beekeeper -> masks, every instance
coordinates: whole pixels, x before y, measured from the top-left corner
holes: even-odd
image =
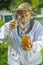
[[[10,45],[8,49],[8,64],[10,65],[14,64],[12,65],[37,65],[41,64],[42,60],[41,50],[43,46],[43,27],[37,20],[31,19],[31,16],[35,16],[36,14],[34,10],[31,5],[26,2],[21,4],[20,5],[12,11],[14,12],[12,13],[15,13],[16,19],[17,20],[13,20],[9,22],[4,24],[0,29],[0,42],[3,43],[7,40],[5,39],[9,39],[10,43]],[[27,48],[31,50],[27,50],[25,51],[22,47],[22,36],[25,35],[30,36],[32,44],[33,44],[33,48],[31,48],[33,49]]]

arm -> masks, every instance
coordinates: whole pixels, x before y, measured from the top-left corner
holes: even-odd
[[[31,57],[29,60],[31,62],[36,64],[39,63],[40,64],[42,60],[42,56],[41,51],[43,47],[43,30],[41,30],[41,32],[35,35],[35,39],[36,38],[33,43],[33,45],[34,45],[32,50],[30,51]]]
[[[16,20],[11,20],[11,21],[7,23],[3,26],[2,27],[0,30],[0,43],[5,41],[9,36],[12,31],[12,30],[17,28],[18,24]]]
[[[9,23],[5,23],[0,29],[0,43],[1,43],[5,42],[9,35],[11,31],[10,31],[9,27]]]
[[[33,46],[32,51],[31,49],[28,53],[28,56],[29,60],[28,58],[29,62],[36,63],[34,65],[38,63],[40,64],[42,60],[41,50],[43,47],[43,29],[40,33],[39,32],[35,41],[34,39]],[[36,37],[36,36],[35,35],[35,37]],[[31,57],[30,58],[30,56],[31,56]]]
[[[35,34],[35,39],[33,43],[35,48],[34,50],[37,51],[41,51],[41,50],[43,47],[43,29],[38,32],[37,30],[38,33]]]

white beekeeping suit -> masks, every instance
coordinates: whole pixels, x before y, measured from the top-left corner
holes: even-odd
[[[21,31],[20,28],[19,28],[12,30],[9,29],[9,23],[5,23],[5,25],[0,28],[0,43],[4,43],[6,41],[6,38],[9,38],[10,41],[10,45],[8,50],[8,64],[11,65],[13,64],[13,65],[39,65],[42,62],[41,50],[43,46],[43,26],[38,21],[34,20],[34,23],[32,24],[33,21],[30,24],[27,25],[28,31],[25,33],[26,34],[30,36],[32,42],[33,42],[34,46],[33,46],[33,49],[31,51],[24,51],[21,46],[22,45],[22,40],[21,37],[22,36],[21,33],[20,33]],[[32,24],[31,26],[32,26],[32,28],[30,28],[30,24]],[[18,34],[18,29],[19,29],[19,34]],[[23,32],[22,34],[24,34]],[[32,29],[30,30],[30,29]],[[20,35],[21,35],[21,36]]]

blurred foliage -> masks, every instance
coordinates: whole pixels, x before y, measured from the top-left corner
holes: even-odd
[[[41,54],[42,52],[42,58],[43,56],[43,49],[42,47]]]
[[[0,28],[3,24],[4,26],[5,21],[4,23],[1,19],[0,22]]]
[[[31,5],[31,0],[0,0],[0,9],[4,9],[11,10],[15,7],[19,5],[20,3],[25,2],[29,2]]]
[[[42,57],[42,61],[41,65],[43,65],[43,47],[41,51]]]
[[[38,7],[40,7],[38,8],[43,7],[43,0],[39,0],[39,1]]]
[[[13,0],[0,0],[0,9],[6,9],[4,8],[9,9],[10,2]]]
[[[8,62],[8,42],[3,43],[5,44],[0,44],[0,65],[8,65],[7,60]]]
[[[38,8],[39,0],[31,0],[32,4],[32,5],[36,10]]]
[[[10,5],[9,9],[11,10],[15,8],[16,7],[18,7],[18,5],[24,2],[29,2],[31,5],[31,0],[12,0],[10,4]]]
[[[0,9],[6,9],[11,11],[13,9],[21,3],[26,2],[30,3],[30,5],[31,3],[33,7],[37,10],[41,7],[43,7],[43,0],[0,0]]]
[[[33,7],[37,9],[38,8],[43,7],[43,0],[31,0],[32,4]]]
[[[21,3],[25,1],[23,0],[12,0],[10,4],[9,10],[10,9],[11,10],[17,6]]]
[[[32,4],[32,5],[36,10],[38,14],[42,14],[41,13],[40,7],[41,9],[43,6],[43,0],[31,0]]]

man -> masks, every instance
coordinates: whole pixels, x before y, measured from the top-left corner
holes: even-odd
[[[15,16],[16,16],[16,20],[9,21],[11,22],[5,23],[5,25],[0,29],[0,43],[1,41],[3,42],[4,41],[6,40],[6,38],[9,38],[10,41],[10,45],[8,50],[8,64],[11,65],[13,64],[13,65],[38,65],[41,64],[42,61],[41,50],[43,46],[43,28],[42,25],[38,21],[34,20],[31,19],[31,16],[35,16],[36,14],[31,5],[27,3],[23,3],[19,5],[17,8],[12,11],[15,13]],[[30,36],[31,39],[31,41],[33,45],[33,48],[32,49],[28,48],[28,50],[25,51],[25,50],[22,48],[21,44],[22,45],[22,37],[24,35]],[[30,49],[30,50],[29,49]]]

